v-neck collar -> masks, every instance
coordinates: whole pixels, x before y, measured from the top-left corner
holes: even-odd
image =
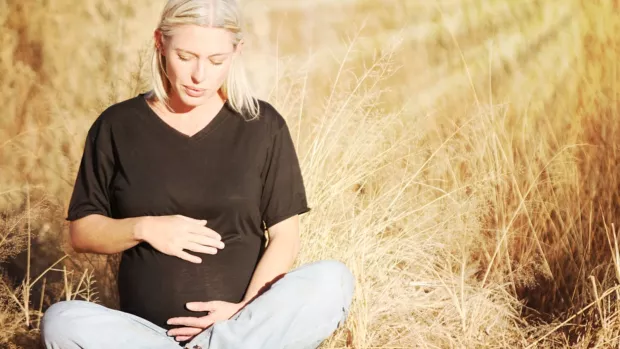
[[[228,105],[226,101],[221,108],[208,124],[191,136],[184,133],[171,126],[160,117],[152,108],[148,103],[146,99],[146,93],[141,93],[139,96],[141,104],[145,108],[150,119],[154,119],[156,124],[158,124],[163,131],[186,141],[195,141],[205,136],[214,130],[226,119],[229,114]]]

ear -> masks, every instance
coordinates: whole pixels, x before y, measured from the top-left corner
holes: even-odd
[[[244,44],[244,39],[240,40],[235,49],[235,56],[237,56],[241,55],[243,50]]]
[[[161,31],[162,30],[156,29],[154,32],[154,40],[155,48],[160,54],[165,56],[165,52],[163,44],[163,35]]]

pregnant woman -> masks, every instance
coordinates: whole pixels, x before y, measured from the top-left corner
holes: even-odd
[[[41,330],[42,341],[47,348],[93,348],[170,349],[182,347],[196,349],[239,349],[316,348],[339,327],[348,315],[355,286],[354,277],[344,264],[335,260],[321,260],[290,271],[299,250],[299,215],[309,211],[298,158],[285,120],[271,105],[252,96],[240,59],[243,41],[238,5],[232,0],[168,0],[154,34],[155,52],[152,63],[152,90],[110,106],[95,120],[89,130],[68,211],[72,246],[78,252],[122,255],[118,276],[119,310],[80,300],[55,303],[44,314]]]

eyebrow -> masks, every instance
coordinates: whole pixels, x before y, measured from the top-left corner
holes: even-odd
[[[232,50],[231,52],[215,53],[208,56],[209,58],[213,58],[219,56],[223,56],[228,55],[232,53]],[[178,48],[176,48],[176,52],[177,51],[188,54],[198,57],[199,55],[193,52]]]

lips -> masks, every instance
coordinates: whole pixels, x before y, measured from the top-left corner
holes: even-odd
[[[183,86],[188,95],[194,97],[199,97],[203,95],[205,91],[205,89],[201,89],[188,86],[183,85],[185,86]]]

